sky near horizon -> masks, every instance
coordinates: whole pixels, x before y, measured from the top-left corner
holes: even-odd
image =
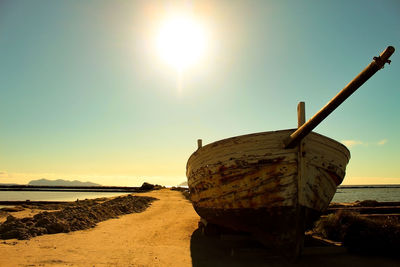
[[[0,183],[25,183],[38,178],[91,181],[105,185],[139,185],[145,181],[167,185],[177,185],[185,180],[186,161],[197,146],[196,139],[201,138],[204,144],[228,137],[250,133],[292,128],[297,126],[296,106],[299,101],[305,101],[307,119],[315,113],[389,45],[398,49],[391,58],[392,63],[376,74],[313,131],[345,143],[352,154],[344,184],[400,184],[400,104],[400,1],[104,1],[44,1],[0,0]],[[170,14],[182,14],[201,22],[205,34],[202,54],[190,66],[179,69],[164,61],[157,49],[157,35]]]

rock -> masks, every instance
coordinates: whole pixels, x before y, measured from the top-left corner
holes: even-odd
[[[17,207],[7,207],[1,208],[2,211],[9,212],[16,212],[23,211],[24,209],[24,208],[20,206],[15,206]]]
[[[11,215],[8,215],[6,219],[5,223],[9,223],[14,222],[18,220],[17,218]]]
[[[155,186],[152,184],[150,184],[146,182],[144,182],[140,188],[142,190],[153,190]]]
[[[375,200],[366,200],[362,201],[358,201],[356,206],[367,207],[375,207],[379,206],[379,202]]]

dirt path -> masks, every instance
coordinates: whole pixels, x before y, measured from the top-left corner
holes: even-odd
[[[12,240],[0,241],[0,266],[41,266],[45,265],[112,266],[192,266],[190,247],[191,234],[196,230],[199,218],[188,201],[183,198],[180,192],[165,189],[141,194],[158,198],[145,212],[127,215],[100,223],[93,229],[62,234],[40,236],[27,241]]]

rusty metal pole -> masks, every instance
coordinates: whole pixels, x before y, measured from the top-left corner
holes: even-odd
[[[384,67],[385,62],[390,64],[389,57],[393,54],[395,50],[393,46],[388,46],[380,55],[379,57],[374,57],[373,61],[362,71],[348,84],[333,98],[319,111],[309,120],[289,136],[285,141],[285,148],[293,148],[323,120],[331,113],[352,94],[371,77],[379,70]]]

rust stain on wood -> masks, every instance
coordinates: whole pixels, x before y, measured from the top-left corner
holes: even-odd
[[[195,209],[202,218],[234,227],[235,222],[231,223],[213,212],[221,214],[236,214],[235,220],[242,220],[242,223],[246,223],[246,218],[241,218],[248,211],[255,211],[250,214],[259,214],[260,210],[269,211],[274,210],[275,214],[283,214],[288,210],[292,210],[293,221],[299,206],[303,206],[313,212],[308,213],[318,213],[326,209],[336,191],[336,187],[342,182],[350,155],[347,149],[341,144],[333,140],[318,134],[312,133],[304,139],[301,149],[284,149],[283,139],[289,135],[292,130],[260,133],[235,137],[215,142],[198,149],[189,159],[187,165],[187,174],[191,200]],[[272,219],[273,214],[264,214],[263,218]]]

